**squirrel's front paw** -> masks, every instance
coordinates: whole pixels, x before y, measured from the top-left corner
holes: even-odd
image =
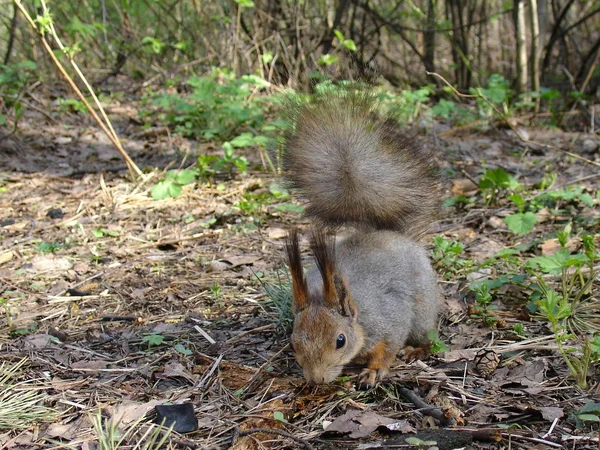
[[[365,385],[363,386],[369,387],[375,385],[376,381],[381,381],[388,374],[388,370],[385,368],[373,369],[369,368],[365,368],[361,373],[359,379],[360,385]]]

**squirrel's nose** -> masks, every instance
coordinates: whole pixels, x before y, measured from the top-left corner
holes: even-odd
[[[325,382],[325,377],[322,375],[315,374],[305,371],[305,378],[309,385],[313,386],[326,383]]]

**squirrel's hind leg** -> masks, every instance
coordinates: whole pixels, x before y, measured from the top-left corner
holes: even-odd
[[[360,359],[365,359],[367,362],[367,366],[361,373],[359,378],[360,384],[370,386],[374,385],[377,380],[381,380],[388,374],[389,369],[395,358],[398,350],[389,345],[385,340],[381,340],[371,349],[362,355]]]

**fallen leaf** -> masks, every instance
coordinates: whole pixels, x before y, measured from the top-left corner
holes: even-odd
[[[41,256],[41,255],[33,258],[31,262],[32,268],[35,272],[48,272],[65,271],[71,269],[72,263],[68,259],[64,258],[60,258],[52,256]]]
[[[241,255],[237,256],[232,256],[223,258],[223,261],[227,262],[231,264],[230,268],[235,267],[242,265],[247,265],[251,264],[260,259],[261,259],[261,255]]]
[[[557,239],[549,239],[539,246],[541,247],[543,257],[544,256],[548,256],[553,254],[561,248],[559,243]]]
[[[40,349],[48,347],[52,339],[51,335],[44,333],[39,333],[37,334],[30,335],[23,338],[23,344],[24,348],[29,349]]]
[[[193,383],[196,379],[180,362],[172,361],[164,365],[163,376],[168,377],[181,377]]]
[[[278,227],[271,227],[267,228],[266,232],[269,238],[275,240],[283,238],[287,235],[287,231],[285,229]]]
[[[90,361],[78,361],[71,364],[71,369],[74,370],[82,369],[86,371],[98,371],[106,368],[109,364],[105,361],[97,360]]]
[[[563,408],[557,407],[541,407],[537,408],[540,412],[543,418],[551,422],[558,418],[559,419],[563,417],[564,417],[564,413]]]
[[[142,417],[152,410],[158,405],[160,405],[166,402],[166,400],[154,400],[144,403],[128,401],[108,407],[108,411],[114,422],[124,425],[134,422]]]
[[[5,263],[9,261],[13,258],[14,255],[12,251],[7,251],[5,252],[0,254],[0,265]]]
[[[413,427],[405,421],[399,421],[394,419],[383,417],[372,411],[352,410],[335,419],[327,428],[326,433],[333,433],[348,434],[351,439],[357,439],[369,436],[373,431],[382,426],[391,431],[399,431],[403,433],[415,432]]]
[[[454,196],[460,195],[469,196],[475,194],[478,190],[478,186],[471,180],[467,178],[463,178],[459,179],[452,180],[452,186],[451,191]]]

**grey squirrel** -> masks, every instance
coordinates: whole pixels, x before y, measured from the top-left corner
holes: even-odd
[[[289,233],[286,249],[292,279],[294,324],[290,342],[307,381],[312,384],[330,383],[339,375],[346,364],[353,362],[367,364],[360,376],[360,383],[371,385],[386,375],[397,354],[406,344],[427,346],[428,331],[436,327],[439,299],[436,276],[425,250],[416,240],[433,221],[440,201],[435,163],[431,154],[415,142],[402,136],[396,122],[380,117],[378,102],[371,93],[362,91],[320,94],[310,103],[295,104],[291,112],[295,124],[287,139],[284,157],[284,168],[291,184],[307,202],[306,212],[315,224],[310,246],[316,262],[305,277],[302,265],[297,231]],[[335,242],[327,236],[326,231],[335,231],[342,226],[351,226],[354,230],[350,236]]]

